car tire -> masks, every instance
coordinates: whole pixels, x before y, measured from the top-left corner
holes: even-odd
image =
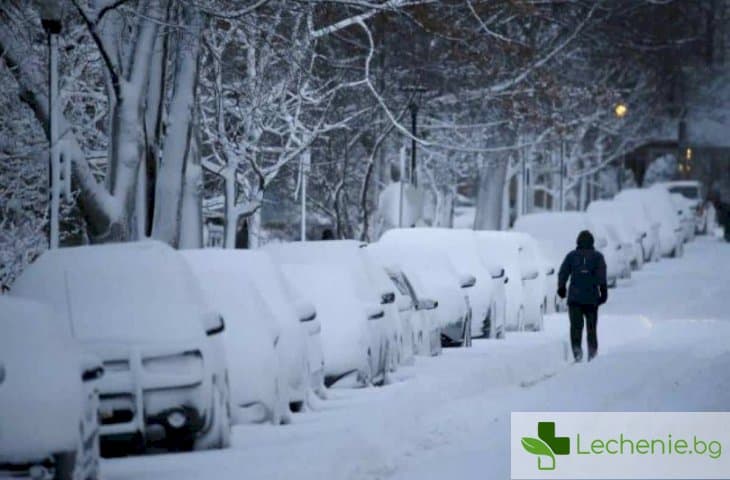
[[[218,389],[214,387],[211,412],[212,418],[209,430],[195,440],[194,450],[219,449],[227,448],[230,446],[231,428],[231,419],[230,410],[227,399]]]
[[[467,315],[467,319],[464,323],[464,329],[463,336],[462,347],[471,347],[472,343],[471,329],[472,315],[471,309]]]
[[[97,480],[99,477],[99,460],[100,456],[99,443],[99,436],[98,429],[95,429],[92,437],[89,442],[90,449],[87,453],[84,448],[86,441],[83,425],[79,425],[79,439],[76,450],[69,452],[64,452],[53,455],[55,467],[54,480]],[[83,468],[87,465],[87,469]]]
[[[494,306],[492,305],[487,312],[487,314],[482,323],[482,336],[485,338],[492,338],[495,336],[496,326],[493,321],[496,317],[494,313]]]
[[[55,468],[54,480],[83,480],[83,474],[78,467],[81,464],[79,456],[79,450],[76,451],[54,454]]]

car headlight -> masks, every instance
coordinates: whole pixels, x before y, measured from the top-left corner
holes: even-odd
[[[203,361],[201,352],[198,349],[177,354],[149,357],[142,359],[143,368],[151,373],[170,374],[178,374],[183,375],[192,374],[198,372],[202,369],[202,365]]]

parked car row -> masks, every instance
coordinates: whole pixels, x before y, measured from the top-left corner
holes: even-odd
[[[228,447],[233,423],[289,423],[295,414],[326,398],[328,388],[357,388],[388,383],[390,374],[419,355],[440,355],[442,347],[469,346],[474,338],[502,339],[511,331],[543,329],[545,313],[562,308],[555,292],[557,270],[580,230],[590,229],[606,259],[611,284],[661,256],[677,256],[703,225],[698,207],[669,185],[623,191],[611,201],[595,201],[586,212],[547,212],[520,216],[511,232],[425,228],[393,229],[371,244],[350,240],[274,243],[257,250],[176,250],[156,241],[56,249],[43,253],[16,281],[9,294],[0,298],[0,408],[4,416],[0,436],[0,474],[29,475],[35,478],[96,478],[99,456]]]
[[[683,254],[684,244],[694,238],[696,234],[707,232],[707,210],[703,207],[701,185],[698,181],[662,182],[648,188],[634,188],[622,190],[612,200],[597,200],[590,203],[585,212],[546,212],[523,215],[516,220],[513,230],[533,235],[545,253],[551,266],[558,268],[565,255],[575,247],[575,238],[580,230],[590,230],[596,239],[596,248],[602,252],[606,261],[609,287],[615,286],[618,279],[630,277],[632,271],[641,269],[645,262],[657,261],[663,257],[678,257]],[[553,297],[555,308],[559,310],[562,304],[557,298]]]

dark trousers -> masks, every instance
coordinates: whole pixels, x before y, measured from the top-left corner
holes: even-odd
[[[582,334],[585,322],[586,328],[589,360],[595,356],[598,348],[597,333],[598,309],[597,305],[569,305],[570,330],[572,347],[575,358],[579,362],[582,358]]]

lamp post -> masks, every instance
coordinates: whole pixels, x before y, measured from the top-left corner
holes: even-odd
[[[309,175],[311,168],[311,152],[308,147],[303,153],[300,167],[301,183],[301,213],[300,236],[300,240],[305,243],[306,239],[306,219],[307,211],[306,213],[307,205],[306,201],[307,193],[307,184]]]
[[[417,120],[421,95],[427,90],[421,86],[411,86],[403,89],[403,91],[410,92],[412,97],[408,107],[411,115],[411,163],[410,167],[411,171],[411,183],[415,188],[417,185],[417,133]]]
[[[619,163],[617,177],[617,185],[618,191],[621,191],[623,187],[623,176],[625,168],[626,158],[626,153],[624,152],[619,159]],[[623,119],[628,113],[628,107],[623,102],[619,102],[615,107],[614,112],[618,119]]]
[[[58,96],[58,37],[62,29],[62,13],[59,0],[44,0],[38,2],[42,25],[48,37],[48,55],[49,59],[48,72],[48,89],[49,95],[48,99],[49,117],[48,125],[49,145],[49,212],[49,249],[58,248],[59,238],[60,180],[60,164],[58,146],[59,137],[58,132],[58,114],[57,110]]]
[[[564,196],[564,187],[566,171],[565,170],[565,142],[561,133],[560,142],[560,185],[559,208],[560,211],[564,211],[565,207]]]

